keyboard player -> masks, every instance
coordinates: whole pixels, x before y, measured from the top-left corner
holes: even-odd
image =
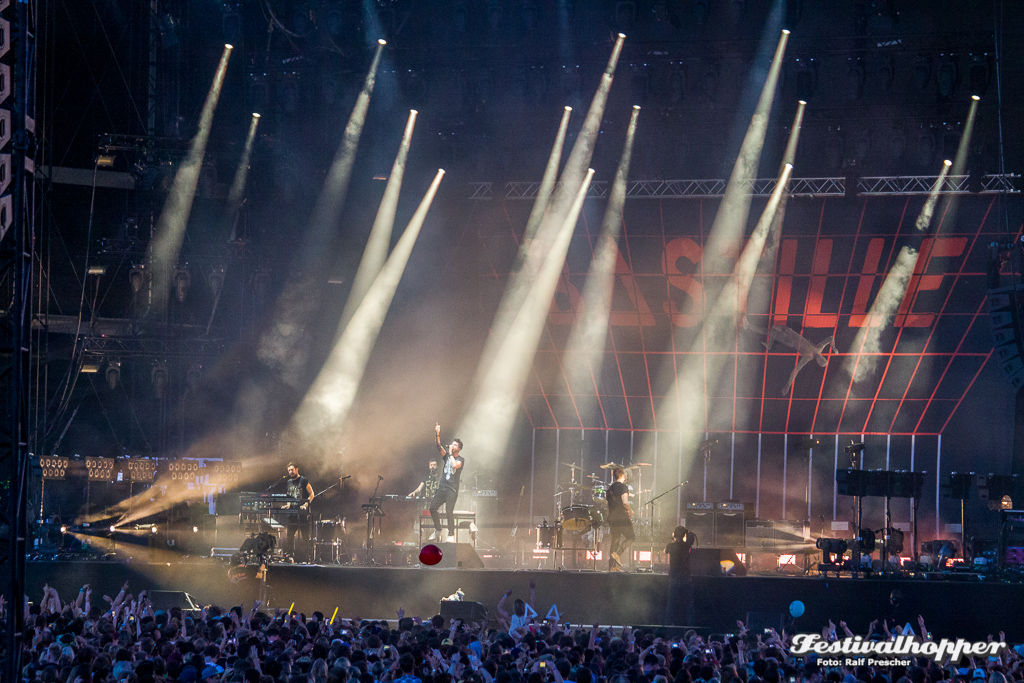
[[[286,551],[298,562],[308,562],[308,557],[310,534],[310,517],[309,513],[310,505],[314,497],[314,491],[308,479],[300,474],[298,465],[290,462],[287,467],[286,492],[289,497],[295,499],[295,503],[288,503],[284,508],[289,509],[297,507],[299,511],[299,515],[289,515],[286,519]],[[297,534],[302,541],[297,545],[296,541]]]

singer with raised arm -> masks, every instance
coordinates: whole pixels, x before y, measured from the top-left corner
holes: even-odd
[[[313,489],[308,479],[300,474],[298,465],[290,462],[287,467],[286,484],[286,494],[296,502],[289,502],[285,507],[289,509],[297,508],[299,513],[288,518],[286,529],[286,552],[294,558],[296,562],[306,562],[308,558],[308,543],[310,539],[309,527],[310,519],[309,513],[310,505],[315,496]],[[297,547],[296,542],[296,535],[301,536],[302,541]]]
[[[450,443],[447,449],[442,445],[440,435],[441,425],[435,424],[435,442],[442,459],[441,472],[436,491],[429,508],[434,526],[434,530],[428,538],[429,541],[440,540],[443,532],[439,512],[441,506],[446,505],[447,528],[448,532],[447,542],[455,542],[455,504],[458,496],[461,473],[465,461],[461,454],[463,446],[462,440],[456,438]]]

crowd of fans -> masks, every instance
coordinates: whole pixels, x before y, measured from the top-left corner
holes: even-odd
[[[23,681],[49,683],[377,683],[795,683],[1010,683],[1024,679],[1021,655],[1024,650],[1004,649],[1001,656],[942,663],[920,658],[911,666],[876,667],[860,666],[823,668],[815,657],[797,658],[789,655],[790,633],[753,633],[738,621],[736,634],[710,637],[707,641],[692,630],[677,638],[663,638],[648,630],[572,625],[540,619],[524,600],[515,600],[510,613],[505,606],[510,590],[498,605],[496,623],[466,624],[436,616],[425,621],[399,613],[396,620],[354,620],[318,612],[308,615],[280,610],[263,611],[259,602],[225,611],[213,605],[196,612],[155,610],[144,590],[134,597],[126,583],[118,595],[95,600],[88,585],[73,599],[64,603],[54,589],[45,586],[41,602],[27,606]],[[873,625],[867,637],[890,638],[886,624]],[[836,637],[834,627],[822,631],[825,638]]]

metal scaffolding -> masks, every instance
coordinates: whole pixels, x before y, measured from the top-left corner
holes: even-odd
[[[689,180],[635,180],[628,183],[626,196],[630,199],[688,198],[714,198],[723,196],[728,183],[727,179],[693,179]],[[865,196],[898,195],[927,195],[939,177],[935,175],[912,176],[876,176],[862,177],[857,180],[857,194]],[[971,177],[967,175],[946,176],[939,191],[942,195],[981,193],[1020,193],[1021,178],[1019,174],[982,175],[978,186],[972,187]],[[470,183],[470,199],[477,200],[505,199],[510,200],[535,198],[540,186],[539,180],[507,183],[479,182]],[[821,177],[817,178],[794,178],[790,180],[789,196],[813,197],[846,196],[846,177]],[[759,197],[768,197],[776,187],[777,178],[761,178],[745,183],[743,189],[748,194]],[[611,183],[597,180],[590,185],[587,198],[603,198],[607,196]],[[561,191],[558,184],[554,192]]]

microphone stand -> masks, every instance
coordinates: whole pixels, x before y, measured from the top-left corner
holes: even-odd
[[[649,571],[653,573],[654,559],[654,536],[656,515],[655,514],[655,504],[658,499],[686,485],[689,481],[684,481],[672,487],[651,499],[647,504],[652,508],[650,512],[651,518],[650,557],[650,566]]]
[[[311,515],[311,522],[314,526],[315,533],[312,535],[313,541],[313,553],[314,561],[318,560],[319,550],[321,543],[319,536],[319,530],[317,526],[318,522],[314,522]],[[315,500],[327,492],[339,486],[344,480],[349,478],[352,475],[347,475],[337,482],[314,494],[313,500]],[[337,553],[332,551],[332,562],[338,563]],[[332,545],[336,548],[338,538],[333,538]]]
[[[263,492],[269,491],[277,486],[288,478],[287,476],[283,476],[263,490]]]
[[[363,508],[366,513],[367,517],[366,557],[365,564],[372,565],[376,565],[373,555],[373,519],[383,516],[377,495],[381,481],[383,481],[383,477],[378,474],[378,479],[377,484],[370,498],[369,504],[364,504]]]

